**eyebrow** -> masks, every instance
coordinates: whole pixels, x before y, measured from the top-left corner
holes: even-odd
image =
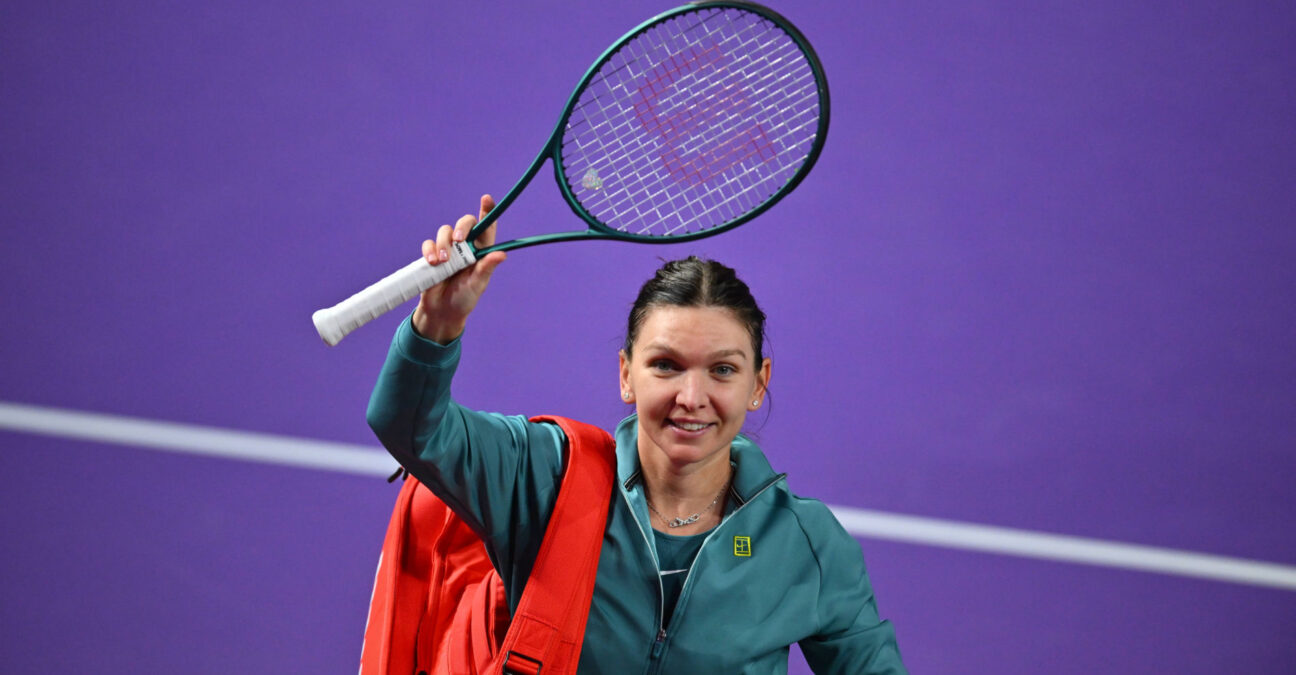
[[[732,356],[737,356],[745,358],[747,355],[745,350],[737,348],[730,348],[716,351],[709,354],[708,358],[713,360]],[[645,350],[650,352],[654,351],[676,356],[678,352],[669,346],[657,343],[651,343],[645,346]]]

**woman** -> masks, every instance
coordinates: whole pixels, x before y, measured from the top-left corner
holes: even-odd
[[[742,281],[721,264],[691,258],[668,263],[642,288],[632,310],[620,363],[620,396],[636,410],[616,430],[618,480],[609,513],[579,668],[581,673],[786,673],[789,646],[796,641],[816,673],[904,673],[891,625],[879,619],[860,550],[822,503],[794,496],[754,444],[739,433],[746,416],[764,403],[772,366],[763,353],[764,316]],[[395,458],[484,535],[489,553],[514,608],[537,552],[561,479],[565,438],[557,426],[464,409],[450,400],[449,390],[466,321],[505,255],[497,252],[423,295],[413,315],[398,331],[369,405],[369,423]],[[462,241],[478,218],[465,216],[423,244],[423,254],[433,265],[444,261],[452,241]],[[495,205],[489,196],[483,196],[478,219]],[[477,243],[494,243],[494,226]]]

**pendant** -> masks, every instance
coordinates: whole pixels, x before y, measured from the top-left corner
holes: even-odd
[[[669,528],[676,528],[692,524],[696,522],[700,519],[700,513],[696,513],[686,518],[677,517],[667,523]]]

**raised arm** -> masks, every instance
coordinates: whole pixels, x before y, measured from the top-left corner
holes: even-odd
[[[466,320],[484,291],[494,269],[504,258],[493,254],[424,294],[413,317],[399,325],[370,399],[367,422],[393,457],[446,503],[482,536],[509,592],[511,600],[528,575],[552,508],[561,472],[565,440],[557,426],[531,423],[523,417],[481,412],[462,407],[451,399],[451,383],[460,357],[460,339]],[[424,242],[424,255],[438,257],[454,237],[463,237],[477,220],[465,215],[453,228],[443,225],[436,240]],[[482,198],[482,214],[495,205],[488,196]]]

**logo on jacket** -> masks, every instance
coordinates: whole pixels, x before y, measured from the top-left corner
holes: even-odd
[[[734,555],[738,557],[750,557],[752,553],[751,541],[750,537],[744,536],[735,536],[733,541],[734,547]]]

